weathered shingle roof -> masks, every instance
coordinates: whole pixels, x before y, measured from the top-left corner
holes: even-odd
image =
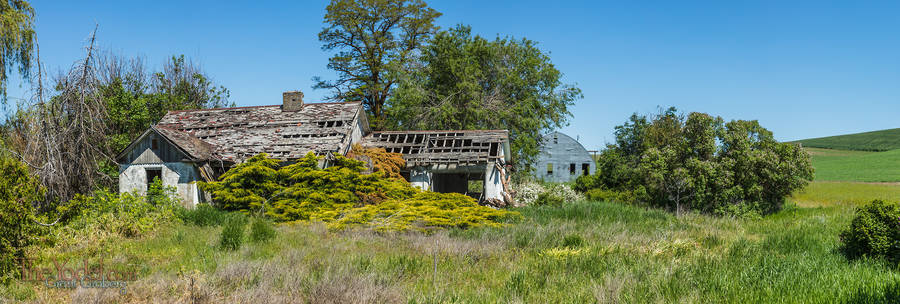
[[[320,154],[339,151],[346,145],[345,141],[350,135],[352,123],[362,108],[359,102],[348,102],[344,103],[306,103],[300,111],[287,112],[282,110],[280,105],[232,108],[177,111],[170,112],[162,118],[156,128],[162,130],[168,130],[174,137],[181,138],[177,144],[190,153],[205,154],[211,159],[239,162],[256,154],[266,152],[272,157],[283,159],[297,159],[311,151]]]
[[[189,157],[199,160],[205,160],[212,159],[215,148],[212,144],[206,142],[198,138],[184,132],[162,126],[154,126],[152,128],[164,136],[173,143],[185,151]]]
[[[491,163],[501,159],[508,161],[508,130],[458,130],[456,131],[386,131],[373,133],[363,139],[364,146],[385,148],[389,152],[402,153],[408,167],[436,165],[477,165]]]

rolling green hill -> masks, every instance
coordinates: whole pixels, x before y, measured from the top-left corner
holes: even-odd
[[[884,151],[900,149],[900,128],[892,129],[852,134],[833,136],[809,139],[795,141],[795,142],[802,143],[804,147],[864,151]]]
[[[851,151],[814,148],[805,148],[811,157],[812,163],[816,170],[816,181],[845,181],[868,182],[900,182],[900,149],[882,152]]]

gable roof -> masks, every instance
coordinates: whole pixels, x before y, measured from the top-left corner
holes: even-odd
[[[348,145],[348,139],[355,121],[360,115],[364,116],[361,104],[357,102],[343,102],[339,103],[306,103],[299,111],[282,111],[280,105],[193,110],[171,111],[162,118],[159,123],[150,129],[160,134],[195,160],[219,160],[237,162],[264,152],[275,158],[286,159],[300,158],[310,151],[319,154],[340,151]],[[136,142],[144,138],[146,131]],[[134,147],[134,142],[126,151]]]
[[[124,161],[124,157],[149,135],[152,133],[158,134],[164,140],[178,149],[176,150],[192,161],[210,159],[213,147],[208,143],[206,143],[185,133],[156,126],[152,126],[134,140],[114,158],[120,163]],[[151,159],[156,162],[163,162],[160,158],[151,151],[144,159]],[[143,152],[141,155],[147,154],[147,152]]]

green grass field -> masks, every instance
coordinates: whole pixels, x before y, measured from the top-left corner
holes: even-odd
[[[846,181],[869,182],[900,182],[900,150],[894,150],[883,152],[876,152],[854,151],[813,148],[805,148],[810,155],[813,165],[816,169],[816,181]]]
[[[884,151],[900,149],[900,128],[892,129],[852,134],[825,137],[801,140],[795,141],[803,144],[804,147],[833,149],[840,150],[875,151]]]
[[[759,220],[724,218],[695,214],[678,217],[663,211],[616,203],[580,202],[560,207],[519,207],[525,220],[500,229],[453,230],[429,236],[418,234],[379,234],[364,230],[334,232],[317,225],[282,225],[274,242],[263,244],[246,243],[239,251],[227,252],[215,248],[221,228],[202,228],[177,224],[140,239],[110,239],[98,245],[93,243],[35,253],[44,258],[75,259],[104,256],[108,264],[133,265],[139,272],[139,280],[130,284],[125,295],[113,290],[82,289],[77,291],[50,289],[34,283],[16,283],[0,291],[0,297],[43,302],[178,302],[217,303],[221,302],[380,303],[590,303],[889,303],[900,298],[900,270],[875,260],[849,261],[838,252],[838,234],[851,220],[855,204],[877,198],[900,198],[900,187],[854,183],[818,183],[809,188],[813,194],[799,194],[786,209]]]

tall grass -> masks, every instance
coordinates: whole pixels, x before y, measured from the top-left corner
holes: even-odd
[[[116,302],[175,302],[193,299],[207,303],[250,301],[254,302],[431,303],[485,303],[508,302],[549,303],[621,302],[754,303],[888,303],[896,298],[900,284],[900,271],[873,259],[849,261],[837,252],[839,231],[851,221],[853,204],[789,204],[786,209],[757,221],[690,214],[678,218],[667,212],[616,203],[586,202],[566,204],[562,207],[540,206],[519,208],[526,220],[504,228],[452,230],[428,236],[419,234],[382,234],[365,230],[329,231],[321,225],[284,225],[276,227],[279,237],[273,242],[248,243],[236,251],[217,251],[218,228],[178,225],[160,232],[157,236],[104,244],[99,252],[109,252],[114,260],[145,266],[127,295],[101,294],[96,289],[77,292],[50,290],[35,284],[32,300],[45,301],[92,300],[104,296]],[[6,288],[7,295],[23,285]]]

